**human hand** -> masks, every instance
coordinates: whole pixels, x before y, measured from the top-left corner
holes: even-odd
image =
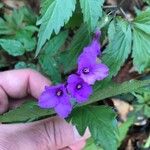
[[[85,143],[85,139],[89,137],[89,134],[87,133],[82,137],[80,137],[75,127],[68,123],[64,120],[57,117],[47,119],[43,120],[32,123],[18,124],[11,124],[7,125],[3,124],[0,125],[0,150],[59,150],[57,149],[65,150],[69,149],[76,150],[80,150],[84,147]],[[37,99],[44,89],[45,86],[52,83],[47,79],[37,72],[30,69],[23,69],[21,70],[16,70],[1,72],[0,75],[0,112],[1,114],[10,108],[14,108],[20,104],[26,96],[31,95]],[[9,101],[9,97],[11,98]]]

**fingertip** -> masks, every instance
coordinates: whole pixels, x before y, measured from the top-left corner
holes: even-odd
[[[45,88],[45,86],[50,86],[52,84],[51,81],[38,72],[30,69],[28,70],[29,74],[29,84],[28,91],[33,97],[38,98],[44,90]]]
[[[70,149],[73,150],[83,150],[84,146],[85,148],[86,142],[87,141],[83,140],[81,141],[80,141],[74,144],[69,146]]]

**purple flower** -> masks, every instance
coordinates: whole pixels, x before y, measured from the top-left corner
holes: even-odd
[[[100,52],[101,46],[99,40],[101,32],[97,30],[95,33],[95,34],[92,41],[90,45],[89,45],[83,49],[83,53],[89,53],[87,54],[91,53],[89,54],[94,58],[95,58],[99,55],[101,55],[101,50]]]
[[[73,74],[69,76],[67,82],[67,89],[69,93],[70,93],[73,98],[76,98],[76,100],[78,103],[82,103],[88,100],[89,97],[92,93],[92,89],[90,85],[83,81],[83,79],[82,79],[77,75]]]
[[[91,55],[86,53],[86,54],[84,53],[82,54],[81,54],[78,60],[78,70],[77,72],[83,80],[89,84],[94,84],[96,80],[102,80],[107,77],[109,72],[109,68],[104,64],[100,64],[96,63],[96,61],[92,59]]]
[[[72,106],[69,100],[70,100],[70,96],[67,93],[65,86],[62,84],[55,86],[45,87],[45,91],[40,95],[38,105],[42,108],[54,108],[56,112],[57,112],[59,116],[63,118],[67,117],[70,112],[71,112],[72,108]]]

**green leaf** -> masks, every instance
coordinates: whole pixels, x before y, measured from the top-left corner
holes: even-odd
[[[40,119],[44,116],[48,116],[47,117],[52,115],[53,114],[55,113],[50,109],[42,109],[38,107],[37,102],[37,101],[28,100],[28,101],[23,104],[19,107],[13,110],[11,110],[8,112],[2,115],[0,115],[0,122],[7,123],[25,122],[31,122],[31,121]]]
[[[60,48],[64,43],[68,35],[68,32],[63,32],[53,38],[44,46],[43,51],[39,57],[39,62],[44,72],[45,73],[49,76],[50,76],[52,81],[55,82],[56,82],[60,83],[61,81],[61,76],[58,65],[54,57],[54,56]]]
[[[91,138],[90,138],[86,141],[86,145],[83,150],[103,150],[103,149],[95,145],[94,140]]]
[[[90,35],[87,29],[87,26],[86,25],[82,25],[73,38],[71,43],[68,49],[70,49],[66,51],[61,54],[58,59],[59,59],[60,63],[62,64],[64,68],[64,72],[66,73],[74,69],[75,69],[77,63],[77,59],[79,55],[83,49],[84,46],[87,46],[88,42],[89,44],[90,39]]]
[[[145,2],[149,5],[150,5],[150,0],[142,0]]]
[[[35,27],[35,24],[36,16],[33,11],[32,11],[26,7],[22,7],[18,9],[14,9],[14,10],[11,15],[10,13],[9,15],[5,13],[4,15],[4,19],[0,18],[0,35],[11,35],[13,38],[16,33],[16,32],[24,30],[26,30],[26,26],[30,26]]]
[[[15,63],[15,69],[18,69],[29,68],[37,70],[37,66],[35,64],[31,63],[27,63],[23,61],[19,61],[16,65]]]
[[[71,122],[76,126],[80,134],[83,135],[83,134],[88,126],[92,137],[97,145],[99,145],[106,150],[116,150],[117,148],[117,124],[115,118],[116,116],[114,112],[111,108],[104,106],[89,106],[85,107],[86,106],[74,109],[70,117]]]
[[[70,1],[62,0],[51,0],[47,9],[42,17],[37,23],[39,25],[41,25],[39,31],[38,38],[39,36],[38,43],[36,52],[36,56],[37,56],[41,49],[44,44],[45,44],[46,40],[49,40],[53,31],[54,31],[57,35],[63,25],[69,21],[69,19],[72,15],[72,13],[75,9],[76,0],[68,0]]]
[[[103,87],[101,86],[102,82],[100,82],[94,86],[94,92],[89,101],[86,103],[84,104],[88,104],[99,101],[100,100],[106,99],[106,98],[115,96],[120,94],[132,92],[136,91],[137,89],[148,85],[150,84],[150,80],[139,81],[135,80],[132,80],[124,82],[121,84],[117,83],[109,82],[105,85]]]
[[[80,0],[80,3],[84,18],[84,22],[86,22],[90,28],[92,32],[94,30],[98,22],[98,20],[102,15],[102,8],[101,8],[104,2],[104,0]]]
[[[16,31],[20,29],[20,28],[24,28],[25,25],[35,25],[36,17],[35,13],[30,9],[24,6],[25,7],[21,7],[18,9],[14,9],[11,15],[4,14],[6,15],[4,17],[7,22],[9,27],[13,28],[15,32]]]
[[[136,69],[139,73],[143,72],[146,68],[150,67],[150,48],[149,50],[150,44],[150,27],[149,29],[150,23],[150,10],[147,10],[143,12],[138,16],[136,17],[133,23],[133,54],[132,52],[133,62]]]
[[[41,15],[43,16],[46,12],[48,8],[53,2],[55,0],[41,0],[40,3],[41,8],[40,11]]]
[[[89,101],[81,105],[85,105],[97,102],[98,101],[107,98],[124,93],[133,92],[142,87],[146,86],[150,84],[150,80],[146,80],[142,81],[131,81],[125,82],[122,84],[111,84],[103,87],[99,86],[102,84],[100,83],[95,86],[94,87],[94,92]],[[0,115],[0,122],[10,123],[13,122],[25,122],[29,120],[33,120],[32,121],[42,118],[40,117],[45,118],[50,115],[54,114],[54,111],[53,113],[49,110],[41,110],[41,108],[39,113],[37,110],[37,102],[34,102],[34,107],[32,107],[32,103],[31,105],[29,101],[27,107],[31,107],[29,108],[27,108],[23,105],[18,108],[4,114],[5,115]],[[80,126],[79,128],[78,126],[78,130],[80,130],[80,133],[84,133],[85,132],[81,132],[86,128],[84,126]],[[36,113],[36,117],[32,116],[35,115],[29,112],[31,111]],[[81,123],[83,122],[81,118]],[[22,113],[25,112],[25,114]],[[39,116],[40,118],[37,117]],[[35,112],[37,111],[37,113]],[[82,115],[84,115],[83,113]],[[14,114],[11,114],[12,113]],[[18,117],[15,117],[16,116]],[[79,119],[78,120],[79,122]]]
[[[0,18],[0,35],[8,35],[13,33],[13,29],[9,27],[6,21],[3,20],[5,19]]]
[[[14,56],[20,56],[24,54],[25,53],[25,49],[22,44],[18,41],[14,40],[0,39],[0,44],[3,49],[11,55]]]
[[[72,17],[71,17],[69,21],[66,25],[65,27],[68,28],[74,29],[78,27],[79,28],[83,22],[83,14],[82,14],[80,6],[78,1],[77,0],[76,8],[74,12]]]
[[[144,115],[149,118],[150,118],[150,106],[149,106],[145,104],[144,107]]]
[[[8,59],[3,53],[1,50],[0,55],[0,68],[5,67],[10,65],[10,63]]]
[[[34,50],[34,49],[36,45],[36,41],[35,37],[32,37],[33,32],[32,31],[20,30],[22,31],[18,31],[15,36],[15,40],[16,39],[22,43],[24,47],[27,52],[30,51]]]
[[[3,8],[4,4],[0,2],[0,9]]]
[[[135,121],[135,116],[131,116],[126,120],[128,121],[126,121],[119,126],[119,142],[118,147],[119,147],[126,136],[128,131],[132,124],[133,125]]]
[[[131,31],[131,27],[129,23],[121,19],[117,19],[116,21],[112,21],[109,26],[108,32],[109,44],[105,50],[102,57],[103,62],[107,65],[108,65],[110,72],[110,77],[115,76],[118,72],[120,68],[124,63],[131,51],[132,36]]]

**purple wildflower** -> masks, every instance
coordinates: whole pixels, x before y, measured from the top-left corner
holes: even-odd
[[[93,60],[90,54],[88,54],[82,53],[79,58],[78,61],[78,70],[77,72],[83,80],[89,84],[94,84],[96,80],[102,80],[107,77],[109,72],[109,68],[104,64],[100,63],[101,64],[95,63],[97,62]]]
[[[83,49],[83,53],[85,53],[89,54],[94,58],[95,58],[99,55],[100,57],[101,54],[101,50],[100,52],[101,46],[99,40],[101,32],[97,30],[95,33],[95,34],[92,41],[90,45],[89,45]]]
[[[63,118],[67,117],[70,112],[71,112],[72,108],[72,106],[69,100],[70,100],[70,96],[67,93],[66,89],[63,84],[62,84],[55,86],[45,87],[45,91],[43,92],[39,98],[39,100],[38,105],[42,108],[54,108],[56,112],[57,112],[59,116]]]
[[[83,81],[83,79],[82,79],[77,75],[73,74],[69,76],[67,82],[67,89],[69,93],[70,93],[73,98],[76,98],[76,100],[78,103],[82,103],[88,100],[89,97],[92,93],[92,89],[90,85]]]

